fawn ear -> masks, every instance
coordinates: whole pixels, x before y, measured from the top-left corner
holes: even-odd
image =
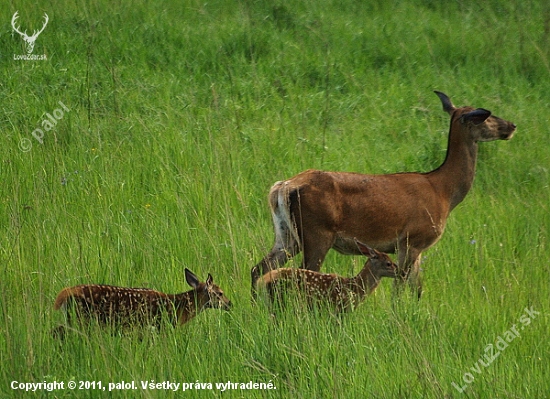
[[[365,244],[355,239],[355,242],[361,253],[370,258],[376,257],[377,256],[377,252],[376,251]]]
[[[209,286],[213,285],[213,278],[209,272],[208,277],[206,281],[206,285]]]
[[[187,283],[191,286],[191,287],[196,289],[199,286],[200,282],[197,276],[189,270],[190,269],[185,268],[185,274]]]

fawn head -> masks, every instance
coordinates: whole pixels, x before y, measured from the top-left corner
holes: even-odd
[[[207,282],[201,282],[196,275],[186,268],[185,273],[187,283],[196,291],[196,295],[200,300],[203,309],[210,308],[228,310],[232,307],[231,301],[227,298],[222,290],[213,281],[211,274],[208,274]]]
[[[381,277],[389,277],[393,278],[397,277],[398,268],[397,266],[386,253],[380,252],[372,248],[361,242],[356,239],[355,241],[357,246],[363,255],[368,257],[367,263],[370,263],[370,269],[372,273],[376,276]]]

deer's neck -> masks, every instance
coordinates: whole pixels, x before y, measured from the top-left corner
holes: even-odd
[[[449,135],[448,146],[445,160],[440,167],[428,174],[428,176],[434,187],[449,201],[449,212],[460,203],[465,197],[471,188],[475,174],[478,147],[476,142],[469,138],[458,120],[452,122]]]

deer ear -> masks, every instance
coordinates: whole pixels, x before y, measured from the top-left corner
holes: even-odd
[[[449,114],[453,114],[452,113],[456,108],[452,103],[450,99],[447,95],[443,93],[438,91],[434,91],[435,94],[439,97],[441,101],[443,106],[443,110]]]
[[[464,122],[468,122],[470,121],[476,125],[478,125],[482,123],[488,118],[491,116],[491,111],[481,108],[479,108],[475,110],[465,114],[461,116],[461,118]]]
[[[209,286],[213,285],[213,278],[209,272],[208,277],[206,281],[206,284]]]
[[[377,252],[376,251],[365,244],[355,239],[355,242],[357,246],[363,255],[368,256],[366,257],[372,258],[377,256]]]
[[[185,268],[185,274],[187,283],[193,288],[197,288],[199,286],[200,282],[197,276],[192,272],[189,269]]]

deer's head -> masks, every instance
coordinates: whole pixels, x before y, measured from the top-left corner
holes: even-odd
[[[499,117],[492,115],[491,111],[482,108],[464,107],[457,108],[453,104],[448,96],[441,92],[435,91],[442,103],[444,111],[451,115],[452,122],[458,126],[462,126],[464,131],[470,132],[471,138],[476,142],[499,140],[507,140],[511,139],[516,129],[516,125]]]
[[[185,272],[186,280],[191,287],[195,290],[200,301],[200,307],[204,309],[209,308],[228,310],[230,310],[232,306],[231,302],[220,288],[220,287],[214,284],[212,276],[209,273],[206,282],[200,282],[199,278],[188,269],[186,267]]]

